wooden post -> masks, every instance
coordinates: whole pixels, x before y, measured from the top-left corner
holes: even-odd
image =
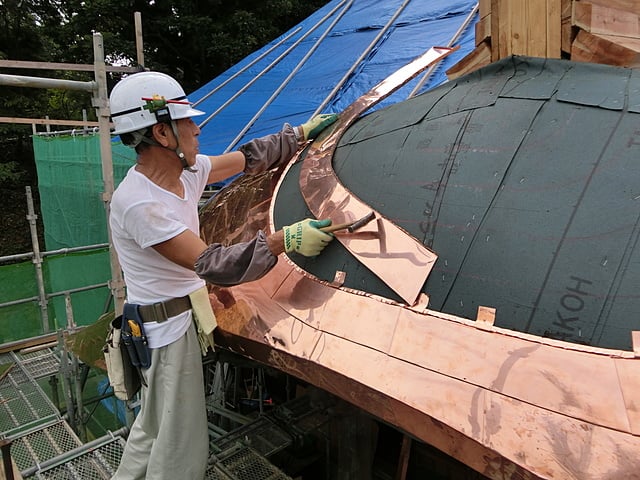
[[[408,468],[409,461],[412,443],[412,438],[404,434],[399,458],[399,462],[394,480],[405,480]]]
[[[329,466],[328,479],[337,480],[368,479],[372,478],[372,469],[375,452],[375,444],[377,440],[377,430],[374,421],[364,413],[345,402],[341,402],[338,407],[340,413],[330,422],[330,446],[328,468]]]
[[[136,41],[136,45],[137,61],[138,65],[144,67],[143,37],[142,34],[142,25],[141,12],[134,12],[135,31]]]
[[[12,441],[8,439],[0,439],[0,450],[2,454],[4,471],[4,478],[7,480],[14,480],[14,472],[13,463],[10,454],[10,450]]]
[[[31,188],[27,185],[26,192],[28,211],[27,218],[30,229],[32,244],[33,257],[32,261],[35,267],[36,273],[36,280],[38,288],[38,294],[42,326],[42,333],[48,333],[50,330],[48,316],[48,301],[44,284],[42,266],[42,258],[39,245],[36,222],[37,218],[34,207]]]
[[[114,183],[111,144],[110,125],[109,121],[110,113],[107,89],[106,68],[104,60],[104,51],[101,33],[93,33],[94,53],[95,79],[97,86],[93,94],[92,104],[97,110],[99,129],[101,161],[104,187],[103,200],[107,217],[107,229],[109,238],[110,252],[111,276],[110,286],[113,296],[116,316],[122,313],[124,301],[124,282],[118,258],[113,247],[111,232],[108,221],[110,210],[110,204],[114,189]]]

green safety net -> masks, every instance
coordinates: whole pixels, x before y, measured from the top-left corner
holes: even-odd
[[[38,177],[38,185],[43,221],[45,228],[45,241],[47,250],[98,244],[107,242],[106,216],[102,195],[104,190],[103,183],[99,139],[99,135],[57,135],[55,136],[34,136],[33,141]],[[114,180],[116,186],[136,160],[134,151],[118,142],[112,142],[112,151]]]
[[[90,325],[103,313],[112,308],[110,290],[104,284],[109,280],[110,274],[109,254],[106,248],[82,252],[49,256],[44,258],[42,268],[45,292],[54,296],[49,298],[47,302],[48,325],[43,325],[41,308],[39,302],[35,265],[30,261],[0,267],[0,304],[11,304],[0,307],[0,344],[36,336],[62,328],[67,326],[68,321],[72,321],[77,325]],[[65,292],[96,286],[95,288],[69,293],[71,310],[67,312]]]
[[[109,252],[105,247],[83,252],[45,256],[42,269],[46,294],[50,296],[47,307],[48,325],[43,326],[34,264],[30,261],[0,267],[0,304],[16,302],[22,299],[32,299],[28,302],[0,307],[0,344],[27,338],[65,327],[71,314],[76,325],[90,325],[110,308],[110,292],[106,286],[69,294],[71,307],[70,312],[63,292],[103,284],[111,279]],[[99,139],[98,134],[80,135],[33,136],[33,141],[38,177],[38,183],[45,240],[45,245],[40,247],[41,251],[52,251],[67,248],[104,244],[108,242],[106,214],[102,198],[103,186]],[[114,181],[116,186],[135,161],[135,152],[119,142],[112,142]]]

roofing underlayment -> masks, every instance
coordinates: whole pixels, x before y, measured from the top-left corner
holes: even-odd
[[[340,112],[355,99],[388,75],[434,46],[448,46],[452,41],[460,49],[436,67],[420,91],[429,89],[447,80],[444,71],[474,49],[475,0],[446,0],[418,1],[334,0],[295,27],[188,96],[207,116],[198,118],[203,126],[200,138],[201,151],[214,154],[222,152],[253,138],[277,131],[287,122],[296,125],[308,120],[319,108],[321,112]],[[380,105],[389,105],[407,97],[421,80],[417,78]]]
[[[474,319],[479,305],[496,308],[496,325],[537,335],[602,347],[631,350],[631,330],[640,330],[640,299],[634,290],[640,279],[638,240],[638,136],[640,76],[630,69],[557,60],[514,57],[496,63],[470,75],[360,119],[341,139],[332,164],[344,187],[437,253],[438,259],[422,290],[430,299],[428,308]],[[322,261],[295,259],[307,270],[322,279],[332,281],[337,267],[346,272],[344,285],[396,300],[399,296],[334,241],[323,255]],[[288,174],[275,207],[277,228],[309,214],[299,188],[298,164]]]

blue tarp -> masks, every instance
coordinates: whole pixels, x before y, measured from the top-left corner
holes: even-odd
[[[236,142],[236,147],[251,139],[277,131],[287,122],[296,125],[308,120],[357,62],[356,68],[322,111],[339,112],[377,83],[433,46],[460,46],[458,50],[441,62],[420,91],[429,90],[447,80],[445,71],[473,50],[475,43],[474,25],[477,20],[477,13],[471,15],[477,2],[473,0],[386,0],[334,0],[295,27],[188,96],[208,115],[196,119],[200,124],[205,120],[200,138],[200,152],[213,155],[226,151],[247,125],[252,125]],[[380,108],[407,98],[419,79],[415,79],[376,107]],[[452,45],[453,38],[469,16],[472,20]],[[385,27],[395,15],[395,20],[385,32]],[[264,108],[263,112],[252,122],[253,117]]]

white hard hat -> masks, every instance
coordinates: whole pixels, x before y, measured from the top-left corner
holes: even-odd
[[[114,135],[136,131],[155,124],[161,121],[176,120],[205,114],[204,112],[192,108],[183,89],[177,81],[168,75],[158,72],[140,72],[126,77],[116,84],[111,93],[110,100],[111,116],[115,126]]]

